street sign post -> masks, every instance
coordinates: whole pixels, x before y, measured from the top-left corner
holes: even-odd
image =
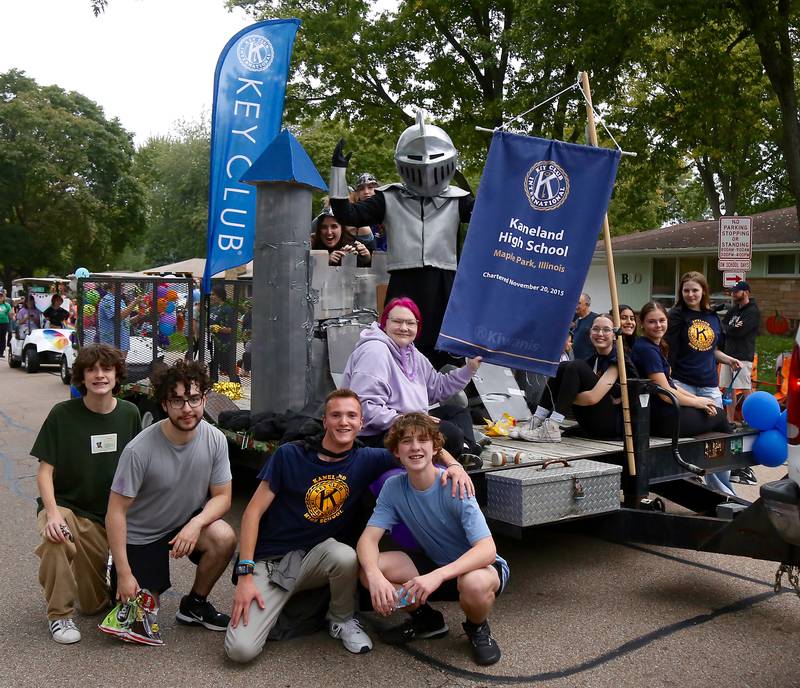
[[[731,259],[729,260],[718,260],[718,270],[723,271],[742,271],[747,272],[752,269],[752,261],[749,259]]]
[[[729,270],[742,270],[746,271],[751,269],[752,247],[752,217],[724,216],[719,219],[718,269],[722,271]]]
[[[735,271],[731,272],[723,272],[723,288],[730,289],[737,284],[737,283],[746,279],[746,273],[743,271]]]

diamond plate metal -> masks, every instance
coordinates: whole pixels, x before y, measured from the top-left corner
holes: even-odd
[[[619,498],[621,466],[587,460],[573,460],[569,467],[549,468],[543,471],[540,467],[517,468],[487,474],[487,516],[493,519],[522,527],[540,524],[619,509]],[[585,495],[583,499],[576,499],[573,486],[575,477],[579,479]]]

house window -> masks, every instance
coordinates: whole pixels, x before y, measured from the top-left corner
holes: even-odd
[[[798,254],[770,254],[767,260],[767,275],[793,275],[797,274],[797,262]]]
[[[652,258],[652,287],[651,291],[653,298],[669,297],[674,300],[676,284],[676,258]]]

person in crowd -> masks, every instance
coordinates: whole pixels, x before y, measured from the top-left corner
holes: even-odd
[[[252,367],[252,305],[248,301],[246,305],[247,309],[241,319],[241,328],[244,341],[244,347],[241,362],[241,366],[245,376],[249,375]]]
[[[28,335],[32,330],[41,328],[42,324],[41,313],[37,307],[35,298],[33,294],[29,293],[25,299],[23,304],[18,311],[15,319],[16,323],[16,330],[22,338]]]
[[[4,291],[0,287],[0,358],[5,357],[5,350],[10,341],[10,325],[13,315],[13,308],[11,304],[8,300]]]
[[[356,181],[354,194],[350,199],[351,203],[364,201],[375,195],[375,191],[379,186],[377,179],[370,173],[366,172],[359,175]],[[370,236],[372,236],[374,244],[373,249],[386,252],[387,246],[385,227],[381,224],[376,224],[360,228],[359,230],[368,230]],[[363,235],[367,237],[367,232],[363,231]]]
[[[586,293],[581,293],[575,313],[575,320],[572,327],[573,337],[573,350],[574,358],[586,360],[593,355],[594,351],[591,340],[590,331],[593,321],[599,315],[591,310],[591,299],[590,295]]]
[[[672,435],[676,418],[680,420],[680,436],[689,437],[708,432],[730,432],[731,428],[722,409],[717,407],[713,399],[707,396],[700,396],[687,391],[671,377],[668,359],[669,349],[665,336],[668,328],[668,314],[662,304],[651,301],[644,305],[638,316],[643,335],[637,338],[631,356],[639,374],[650,379],[662,388],[671,389],[677,398],[679,405],[678,413],[673,409],[671,399],[665,395],[651,394],[649,403],[650,411],[651,435],[667,437]]]
[[[636,339],[637,324],[635,311],[629,305],[619,305],[620,327],[622,331],[623,342],[625,347],[628,351],[632,350],[634,344]]]
[[[63,297],[59,294],[54,294],[51,299],[51,303],[43,314],[50,327],[57,328],[64,328],[69,318],[69,312],[62,307],[63,301]]]
[[[424,326],[418,305],[409,298],[394,298],[386,304],[378,322],[362,332],[359,342],[347,361],[341,384],[358,394],[363,406],[364,422],[360,439],[369,446],[383,447],[384,437],[396,419],[402,414],[414,411],[427,413],[430,406],[448,398],[465,387],[480,367],[481,357],[469,359],[466,364],[445,374],[436,371],[427,358],[416,349],[415,342]],[[475,442],[471,417],[467,408],[454,405],[444,405],[429,412],[439,420],[441,431],[445,437],[445,449],[458,459],[462,454],[479,455],[482,450]],[[475,461],[471,455],[464,461]]]
[[[387,450],[356,446],[356,439],[362,425],[361,403],[353,390],[339,389],[329,394],[325,402],[323,420],[324,434],[321,440],[285,444],[279,447],[258,475],[260,482],[242,517],[239,560],[236,567],[237,581],[231,620],[225,639],[225,653],[235,662],[249,662],[260,653],[283,608],[294,593],[329,586],[330,600],[327,616],[329,634],[353,653],[367,653],[372,647],[371,640],[354,615],[359,566],[355,550],[347,541],[360,507],[360,502],[372,482],[398,464]],[[471,482],[462,467],[444,451],[441,459],[446,468],[442,480],[452,480],[452,493],[464,497],[474,493]]]
[[[719,384],[721,388],[731,387],[745,399],[752,391],[752,372],[756,349],[756,342],[760,321],[760,311],[751,296],[750,285],[745,281],[739,281],[731,290],[733,305],[728,311],[724,320],[724,353],[739,361],[741,365],[737,374],[729,364],[721,365]],[[732,403],[726,409],[729,422],[733,422],[736,405]]]
[[[210,305],[208,319],[211,336],[211,353],[210,370],[211,382],[217,383],[220,371],[227,376],[231,382],[241,382],[236,369],[237,337],[238,321],[234,307],[228,302],[225,286],[218,284],[212,287],[210,298]]]
[[[573,343],[573,335],[571,330],[568,331],[564,346],[564,348],[560,357],[560,362],[566,362],[574,360]]]
[[[672,377],[676,385],[691,394],[712,399],[720,413],[724,415],[722,398],[717,370],[717,363],[727,364],[736,372],[742,367],[739,360],[722,352],[720,348],[722,329],[719,317],[710,307],[708,283],[702,273],[691,271],[681,276],[677,302],[669,312],[669,323],[666,339],[669,349],[669,359],[672,369]],[[707,475],[706,484],[727,493],[734,493],[730,481],[730,470]]]
[[[100,342],[118,347],[122,351],[126,353],[130,348],[130,331],[131,327],[130,316],[137,313],[143,297],[128,298],[125,294],[120,293],[118,304],[115,295],[115,285],[107,284],[102,286],[105,291],[97,306],[97,321],[98,333]],[[117,343],[117,330],[119,333]]]
[[[590,329],[590,338],[594,353],[587,360],[577,359],[559,364],[556,376],[548,381],[529,426],[518,431],[519,438],[534,442],[561,442],[561,426],[567,414],[571,411],[581,427],[591,436],[597,438],[620,438],[623,434],[623,426],[618,361],[612,319],[606,315],[597,315]],[[626,352],[625,360],[627,376],[634,377],[636,370]]]
[[[690,393],[712,399],[718,407],[722,408],[722,399],[717,372],[717,362],[727,364],[736,372],[742,367],[740,361],[722,352],[719,348],[721,332],[721,323],[716,313],[710,309],[708,284],[704,276],[700,272],[690,271],[681,276],[678,300],[669,313],[669,325],[665,338],[669,348],[669,360],[672,367],[672,376],[677,386]]]
[[[353,235],[346,231],[329,208],[325,208],[313,221],[311,245],[311,250],[327,250],[329,254],[329,265],[336,266],[340,265],[344,256],[350,253],[356,254],[358,267],[367,267],[371,265],[371,254],[367,246],[361,241],[354,239]]]
[[[153,399],[161,406],[167,417],[145,429],[123,450],[111,487],[106,520],[108,539],[113,556],[112,579],[118,600],[127,601],[135,598],[141,589],[149,590],[158,604],[159,595],[171,587],[169,560],[186,557],[197,566],[191,591],[181,599],[176,617],[179,623],[202,626],[212,631],[225,631],[230,617],[217,611],[207,597],[230,561],[236,546],[235,532],[223,519],[231,504],[231,476],[227,440],[221,432],[203,419],[210,379],[205,366],[197,361],[178,360],[172,366],[159,366],[150,377]]]
[[[358,226],[384,224],[387,238],[387,269],[390,275],[386,297],[387,301],[401,296],[411,297],[421,308],[426,327],[416,346],[438,368],[453,361],[447,353],[436,351],[435,346],[454,281],[457,264],[457,246],[460,223],[469,223],[475,198],[468,192],[450,184],[456,170],[458,153],[446,131],[424,122],[425,112],[419,110],[415,123],[399,136],[395,153],[395,162],[402,182],[375,189],[373,195],[354,204],[349,201],[345,173],[351,156],[343,154],[344,140],[338,143],[332,157],[330,184],[331,205],[337,218],[349,225]],[[436,150],[435,156],[427,153]]]
[[[82,395],[56,404],[49,413],[36,438],[31,454],[38,459],[37,484],[39,490],[37,523],[41,541],[35,551],[40,560],[39,579],[47,604],[47,616],[53,640],[64,645],[78,642],[82,636],[73,618],[76,598],[83,613],[91,616],[109,607],[110,598],[106,580],[108,549],[105,521],[109,492],[120,454],[141,429],[140,414],[134,404],[115,398],[125,377],[124,357],[119,351],[105,344],[91,344],[80,349],[72,367],[72,383]]]
[[[504,590],[509,577],[508,563],[499,555],[485,519],[475,499],[456,499],[441,482],[439,469],[432,463],[445,442],[436,424],[424,413],[409,413],[396,420],[386,438],[386,445],[406,470],[405,474],[390,477],[383,485],[374,511],[357,545],[362,582],[368,588],[374,610],[387,617],[405,601],[410,617],[401,625],[381,636],[388,642],[406,642],[417,637],[440,637],[449,631],[442,614],[427,603],[433,599],[458,600],[466,618],[462,625],[470,643],[474,660],[478,665],[491,665],[500,660],[501,652],[489,626],[488,618],[495,600]],[[424,553],[413,558],[403,551],[379,552],[379,543],[384,533],[400,523],[405,523]]]

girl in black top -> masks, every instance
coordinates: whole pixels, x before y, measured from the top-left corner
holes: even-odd
[[[636,335],[637,325],[635,312],[632,307],[625,305],[619,305],[620,327],[622,331],[623,341],[625,347],[628,352],[632,349],[636,339]]]
[[[561,363],[554,378],[549,379],[529,429],[519,430],[519,436],[523,439],[540,442],[560,441],[560,424],[571,410],[580,426],[591,436],[598,438],[617,438],[622,436],[623,432],[617,357],[612,319],[607,315],[599,315],[594,321],[589,331],[590,340],[595,352],[586,360],[577,360]],[[626,369],[628,376],[636,376],[635,369],[626,354]]]
[[[368,248],[360,241],[355,240],[352,235],[347,232],[327,207],[314,221],[311,243],[311,250],[327,250],[329,254],[329,265],[336,266],[341,265],[343,256],[349,253],[355,253],[357,257],[357,267],[369,267],[371,263],[371,254]]]

